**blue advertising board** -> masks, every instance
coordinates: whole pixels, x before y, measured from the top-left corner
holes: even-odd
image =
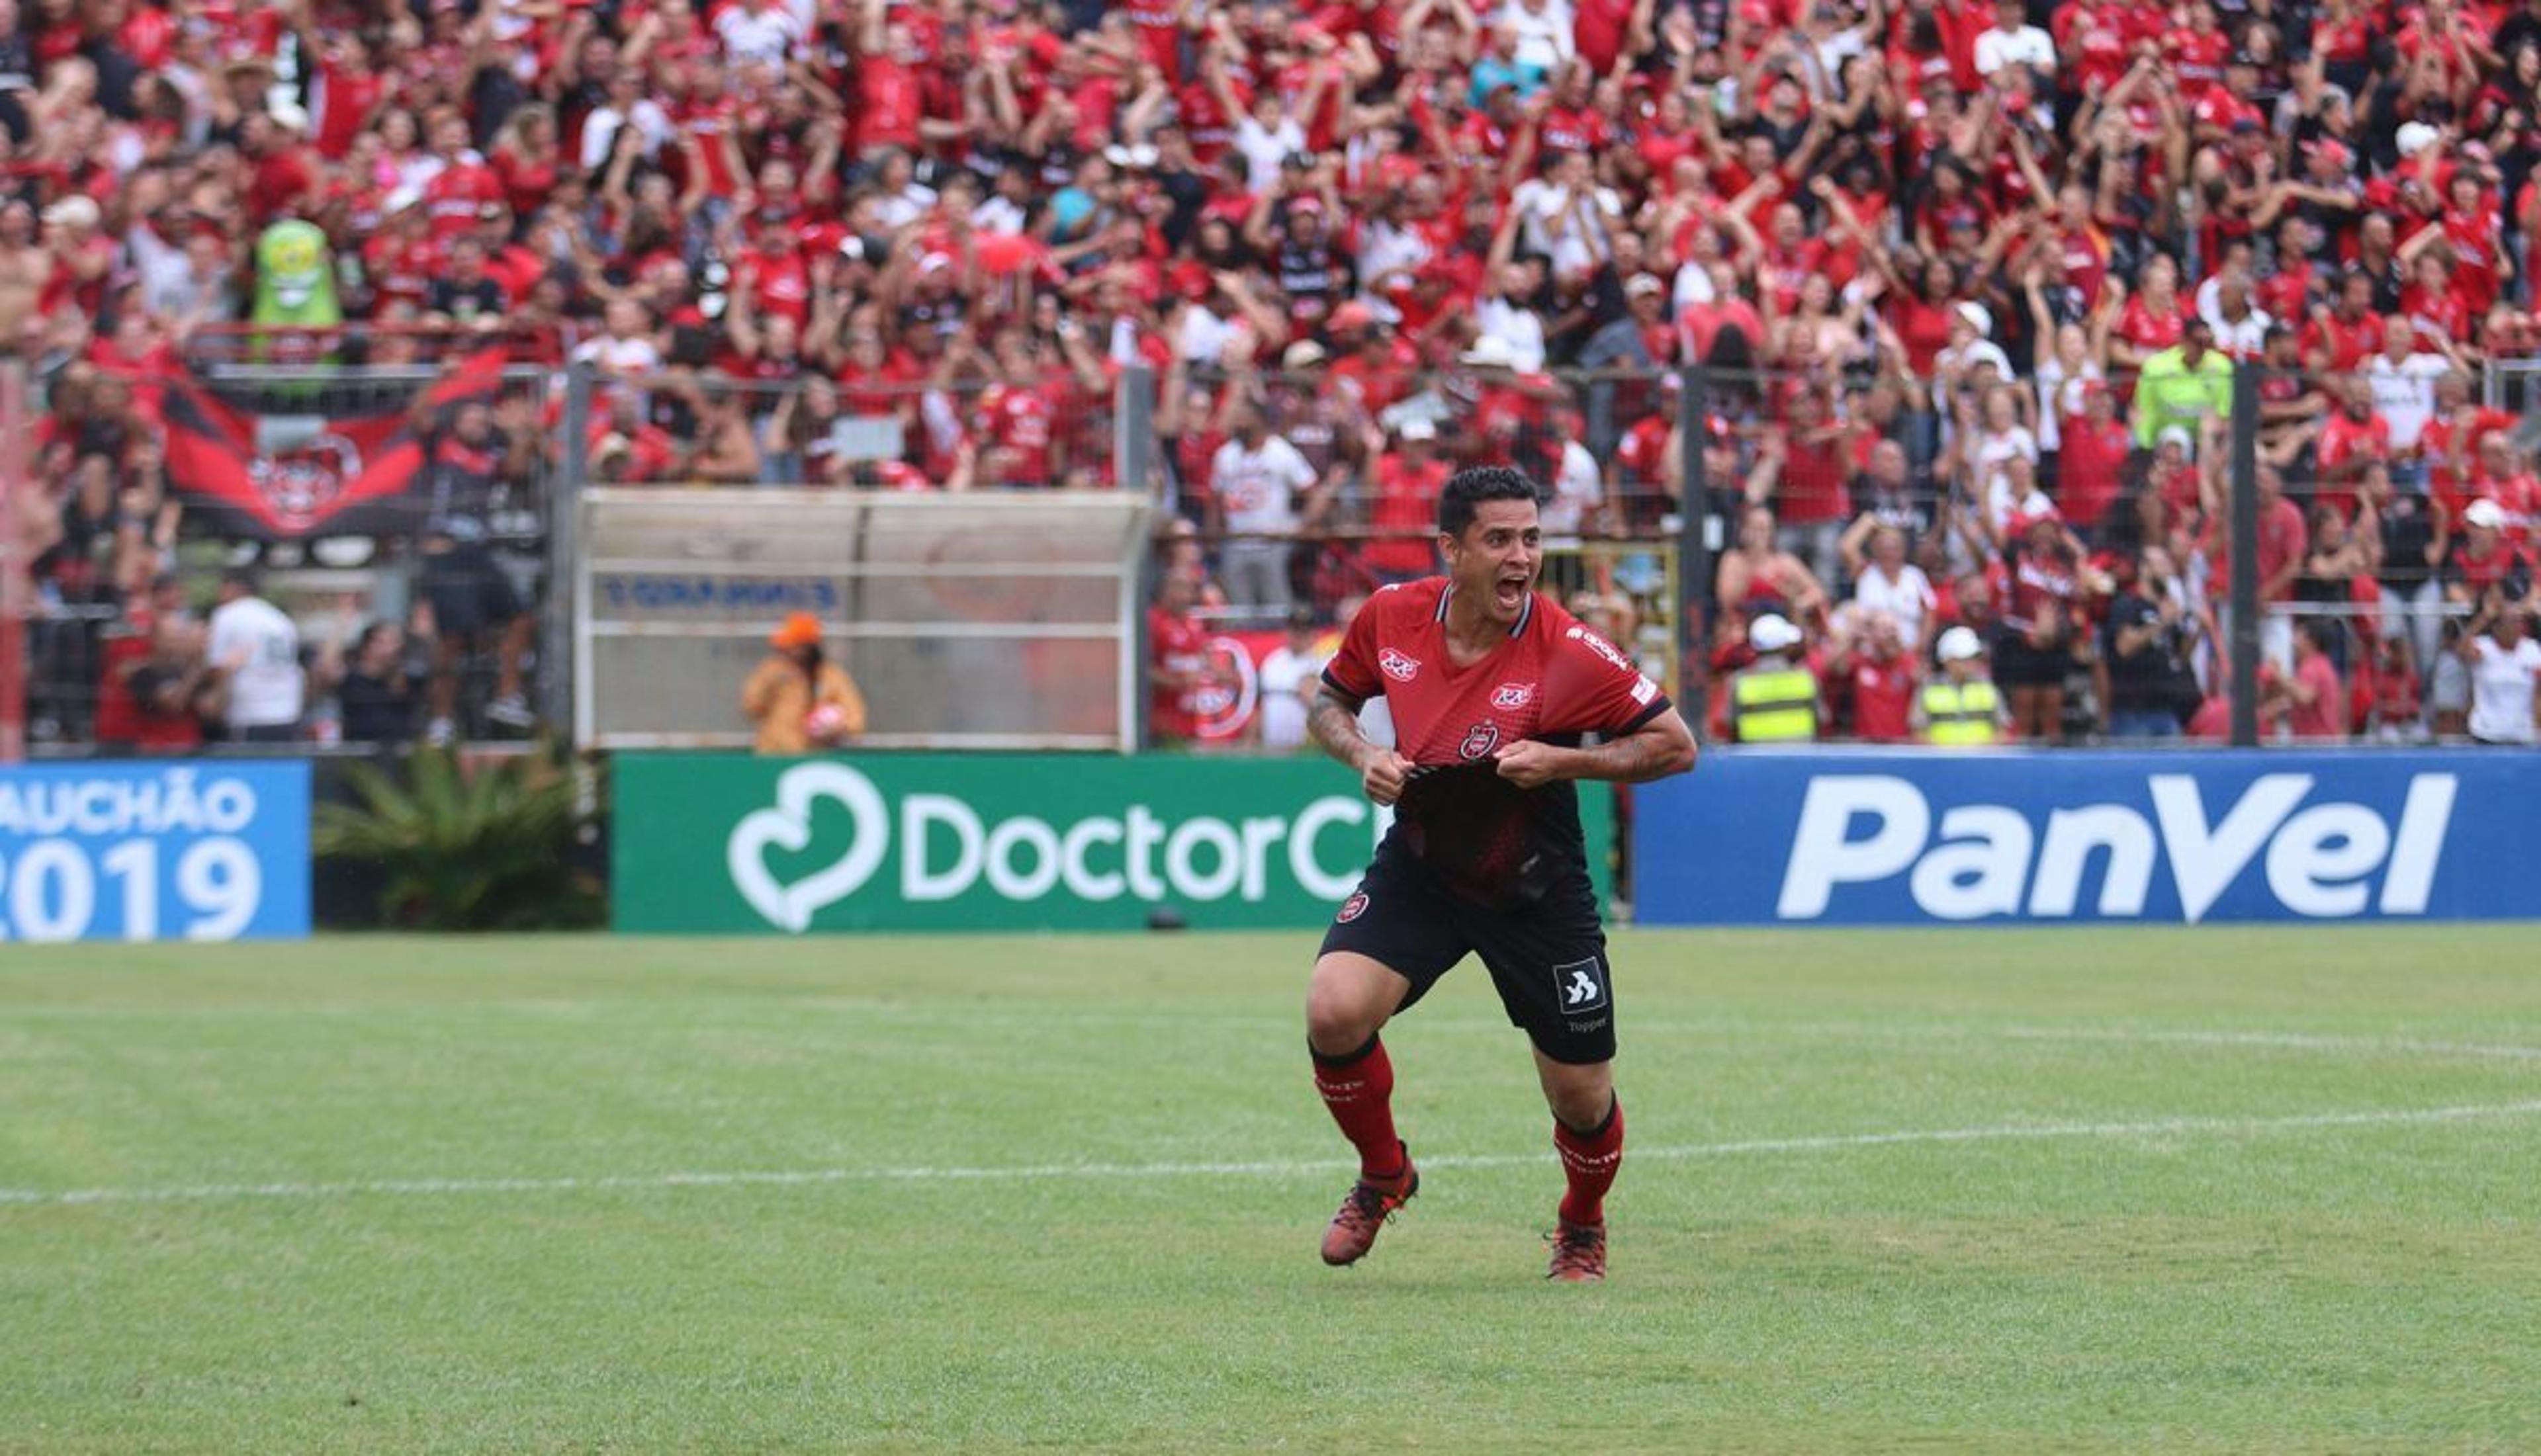
[[[2541,816],[2541,755],[2513,750],[2181,752],[1858,750],[1748,750],[1707,753],[1696,773],[1636,790],[1634,838],[1635,921],[1646,925],[1858,925],[2541,918],[2541,879],[2530,851]]]
[[[307,936],[310,930],[311,770],[307,761],[191,761],[91,762],[0,767],[0,940],[36,941],[274,938]]]

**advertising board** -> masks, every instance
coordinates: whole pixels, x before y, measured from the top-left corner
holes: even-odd
[[[1709,753],[1694,775],[1637,790],[1634,845],[1636,921],[1654,925],[1900,925],[1989,922],[2496,919],[2541,916],[2541,884],[2524,853],[2541,801],[2541,757],[2508,751],[2007,752],[1745,750]]]
[[[0,769],[0,940],[41,941],[272,938],[306,936],[310,929],[310,765],[305,761],[203,761],[27,764]]]
[[[1196,928],[1309,928],[1325,923],[1351,890],[1388,822],[1344,769],[1324,759],[1189,755],[918,754],[768,760],[738,754],[618,754],[615,779],[614,926],[622,932],[798,933],[838,930],[1117,930],[1144,926],[1153,910],[1169,909]],[[1581,814],[1592,845],[1612,842],[1610,799],[1601,789],[1582,785]]]

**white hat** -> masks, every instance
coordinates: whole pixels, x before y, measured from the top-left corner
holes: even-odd
[[[1758,617],[1749,625],[1748,638],[1750,646],[1759,653],[1777,653],[1797,645],[1804,639],[1801,630],[1780,615],[1767,614]]]
[[[1437,432],[1434,423],[1425,417],[1415,417],[1404,421],[1397,432],[1400,438],[1406,441],[1430,441],[1436,438]]]
[[[2439,134],[2434,127],[2421,121],[2411,121],[2400,126],[2397,130],[2395,139],[2398,152],[2402,158],[2412,157],[2435,141]]]
[[[1990,337],[1993,323],[1991,312],[1983,305],[1968,301],[1963,301],[1954,306],[1957,316],[1965,321],[1982,337]]]
[[[2194,451],[2194,436],[2188,428],[2178,425],[2171,425],[2160,431],[2156,442],[2156,446],[2176,443],[2185,451]]]
[[[1327,356],[1323,346],[1312,340],[1301,340],[1289,345],[1282,355],[1282,368],[1288,371],[1295,372],[1308,370],[1324,362]]]
[[[1654,275],[1646,273],[1637,273],[1626,284],[1626,293],[1630,296],[1661,293],[1667,286]]]
[[[2474,501],[2465,509],[2464,518],[2467,524],[2491,528],[2503,528],[2506,522],[2505,513],[2499,503],[2492,499],[2482,498]]]
[[[1506,339],[1497,335],[1487,334],[1480,337],[1462,356],[1463,362],[1471,365],[1503,368],[1514,368],[1516,363],[1515,351]]]
[[[1971,629],[1963,625],[1952,627],[1942,633],[1937,642],[1937,655],[1941,661],[1972,660],[1982,656],[1983,648],[1978,635]]]

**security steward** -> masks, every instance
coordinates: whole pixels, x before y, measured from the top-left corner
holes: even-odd
[[[2009,717],[1999,690],[1987,674],[1983,640],[1967,626],[1955,626],[1942,633],[1935,648],[1943,675],[1923,686],[1912,718],[1923,741],[1939,746],[1984,746],[2001,741]]]
[[[1813,741],[1820,735],[1825,720],[1816,676],[1799,658],[1804,636],[1800,628],[1779,615],[1764,614],[1751,622],[1747,639],[1756,656],[1752,664],[1731,676],[1729,722],[1732,738],[1745,743]]]

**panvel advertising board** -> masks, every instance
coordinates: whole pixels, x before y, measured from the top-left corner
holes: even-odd
[[[0,768],[0,940],[27,941],[275,938],[306,936],[310,931],[310,765],[305,761],[87,762]]]
[[[796,933],[855,930],[1119,930],[1144,927],[1151,910],[1169,908],[1195,928],[1309,929],[1326,924],[1354,887],[1388,822],[1345,768],[1321,758],[1280,759],[1204,755],[870,754],[790,760],[728,754],[624,753],[614,759],[613,925],[624,933]],[[1613,842],[1611,800],[1601,786],[1583,786],[1580,816],[1592,846]]]
[[[2290,751],[2144,753],[2082,751],[1738,751],[1708,753],[1695,774],[1636,791],[1635,919],[1649,925],[1912,924],[2541,918],[2541,876],[2529,850],[2541,825],[2541,755],[2512,751]]]

